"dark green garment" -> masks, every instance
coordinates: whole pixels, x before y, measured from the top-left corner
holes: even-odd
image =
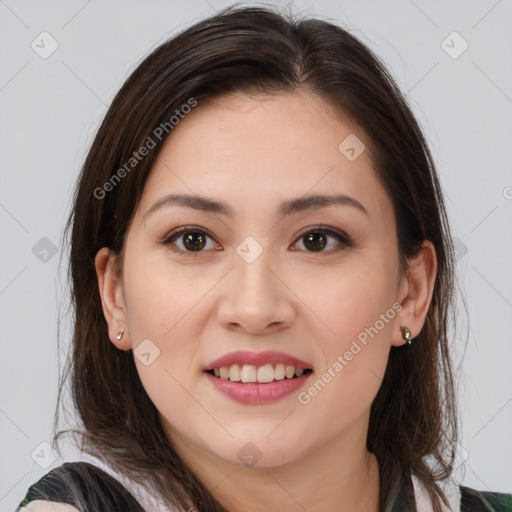
[[[29,488],[25,497],[15,512],[19,512],[21,507],[35,500],[45,500],[73,505],[82,512],[144,512],[144,510],[130,493],[114,478],[99,468],[89,463],[83,462],[75,462],[64,464],[49,472]],[[512,494],[477,491],[468,487],[460,486],[461,496],[461,505],[460,512],[512,512]],[[410,478],[405,481],[401,479],[396,481],[395,490],[389,498],[385,508],[385,512],[416,512],[413,483]]]
[[[72,505],[82,512],[145,512],[134,497],[125,489],[121,483],[99,468],[89,463],[81,462],[73,462],[64,464],[54,469],[45,475],[28,489],[25,497],[15,511],[18,512],[22,506],[26,506],[30,501],[42,500],[68,504]]]

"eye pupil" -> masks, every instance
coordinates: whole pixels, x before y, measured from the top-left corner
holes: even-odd
[[[326,234],[319,232],[313,232],[306,235],[305,238],[304,245],[309,249],[313,251],[318,251],[323,249],[326,245]]]
[[[184,245],[188,250],[195,251],[203,249],[205,245],[206,240],[202,233],[196,232],[190,232],[183,236],[183,241]]]

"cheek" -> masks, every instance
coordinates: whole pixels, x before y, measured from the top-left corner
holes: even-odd
[[[354,339],[364,339],[364,333],[377,324],[377,330],[384,335],[389,333],[395,313],[392,307],[396,299],[398,272],[384,261],[368,257],[359,259],[352,264],[333,272],[318,286],[313,286],[317,300],[316,305],[320,318],[325,319],[325,323],[329,328],[331,336],[325,336],[326,347],[331,348],[342,349]]]
[[[189,268],[177,273],[175,266],[170,265],[168,259],[162,253],[139,255],[135,253],[127,263],[125,267],[124,275],[128,320],[130,332],[134,337],[133,341],[135,345],[143,338],[151,338],[163,348],[175,344],[177,349],[185,344],[179,344],[175,336],[185,324],[199,332],[200,323],[189,323],[190,315],[194,315],[195,309],[211,287],[211,279],[207,279],[195,269]],[[193,332],[189,331],[190,337],[194,339]]]
[[[191,371],[198,353],[197,347],[203,327],[198,316],[202,305],[201,300],[211,286],[203,277],[191,278],[190,273],[170,274],[168,265],[165,261],[138,257],[136,253],[132,253],[125,263],[124,274],[128,327],[133,348],[136,367],[143,386],[154,404],[159,410],[174,415],[187,417],[187,394],[184,388],[188,388],[194,376]]]
[[[376,260],[369,263],[361,260],[361,264],[351,266],[350,271],[343,269],[338,272],[336,276],[324,281],[321,289],[315,294],[319,299],[315,306],[320,313],[319,316],[329,328],[319,340],[325,359],[325,365],[317,374],[314,386],[304,395],[302,403],[315,400],[319,408],[325,409],[324,413],[332,417],[340,417],[348,414],[356,416],[369,407],[379,388],[385,371],[391,344],[391,336],[396,314],[396,294],[397,272],[387,266],[385,262]]]

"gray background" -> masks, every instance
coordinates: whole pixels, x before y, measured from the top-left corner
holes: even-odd
[[[30,484],[63,460],[52,461],[50,448],[42,443],[49,441],[57,389],[57,324],[61,302],[62,339],[69,339],[65,303],[65,274],[51,248],[61,249],[61,234],[69,207],[74,180],[96,129],[110,101],[130,71],[150,50],[180,29],[230,3],[221,0],[157,1],[30,1],[0,0],[0,45],[3,61],[0,69],[1,151],[0,223],[2,231],[2,256],[0,272],[1,341],[0,423],[2,463],[0,478],[0,510],[12,511]],[[331,18],[357,35],[384,60],[408,96],[430,142],[446,193],[459,258],[458,273],[461,294],[466,298],[467,312],[460,308],[456,359],[460,362],[463,345],[468,338],[467,353],[458,372],[462,424],[460,481],[483,490],[512,491],[512,345],[511,341],[512,293],[512,179],[510,152],[512,141],[511,1],[359,1],[311,0],[294,2],[295,11]],[[32,41],[40,53],[51,49],[52,41],[41,33],[46,30],[59,46],[46,60],[31,47]],[[465,42],[450,34],[456,30],[470,46],[456,59]]]

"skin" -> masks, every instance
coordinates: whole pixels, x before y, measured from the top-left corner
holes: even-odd
[[[337,148],[350,133],[370,146],[365,133],[317,96],[305,91],[272,95],[229,94],[198,106],[174,129],[155,162],[127,235],[121,261],[106,247],[95,257],[99,287],[111,341],[121,350],[135,349],[144,339],[150,339],[161,353],[148,367],[135,357],[139,376],[177,450],[222,505],[230,511],[305,510],[378,511],[379,486],[378,462],[366,448],[370,408],[382,380],[391,346],[404,345],[400,326],[408,326],[414,338],[421,330],[431,298],[436,268],[434,247],[428,242],[406,271],[400,267],[392,203],[374,173],[368,149],[351,162]],[[396,302],[401,309],[306,406],[298,402],[296,392],[270,405],[244,405],[231,400],[216,390],[202,372],[210,361],[239,348],[253,351],[280,350],[310,363],[313,373],[303,391],[330,368],[364,329],[374,325]],[[366,213],[350,205],[331,205],[283,217],[275,211],[280,202],[312,194],[346,194],[363,205]],[[233,217],[172,205],[146,213],[156,201],[171,193],[197,194],[227,203],[233,209]],[[211,236],[202,252],[186,252],[182,237],[167,245],[161,241],[176,228],[191,225],[201,227]],[[305,245],[304,231],[320,225],[349,234],[351,246],[326,233],[327,247],[315,253]],[[264,252],[250,265],[235,250],[248,235],[255,239]],[[244,467],[237,455],[250,441],[262,455],[254,467]],[[115,339],[121,329],[126,330],[122,340]]]

